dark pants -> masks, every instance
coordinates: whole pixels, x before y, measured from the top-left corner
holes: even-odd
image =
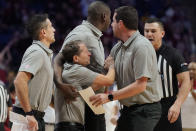
[[[0,131],[4,131],[5,130],[4,127],[4,123],[2,122],[0,122]]]
[[[139,105],[135,105],[128,107],[124,106],[122,110],[121,111],[121,115],[118,120],[117,122],[117,126],[115,130],[116,131],[153,131],[154,128],[158,122],[161,116],[161,106],[160,102],[155,102],[157,103],[147,104]]]
[[[45,113],[43,112],[38,111],[34,110],[33,109],[34,113],[34,116],[38,123],[38,129],[39,127],[38,131],[45,131],[45,123],[43,118]],[[20,114],[24,116],[25,116],[25,113],[22,108],[14,107],[13,108],[13,112]]]
[[[91,110],[87,104],[85,106],[85,131],[106,131],[105,119],[104,114],[99,115],[95,115],[93,111]]]
[[[162,109],[162,113],[161,118],[156,127],[154,131],[182,131],[182,126],[181,117],[181,113],[179,116],[177,120],[175,121],[177,122],[171,123],[168,121],[168,111],[171,106],[172,106],[176,99],[177,98],[172,97],[170,98],[165,98],[161,100]]]
[[[85,131],[84,126],[82,124],[73,122],[61,122],[57,124],[56,123],[55,130],[56,131]]]

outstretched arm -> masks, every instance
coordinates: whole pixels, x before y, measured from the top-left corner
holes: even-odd
[[[134,96],[141,93],[142,92],[146,89],[146,86],[148,78],[144,77],[141,78],[137,80],[133,83],[117,91],[115,91],[112,93],[114,97],[113,100],[118,100],[123,99]],[[90,96],[90,101],[92,101],[93,105],[98,106],[102,104],[104,104],[110,101],[108,99],[108,94],[101,93],[96,95],[95,95],[91,97]]]
[[[114,83],[115,75],[115,71],[113,67],[110,67],[108,73],[106,75],[100,74],[96,77],[92,85],[93,90],[97,90],[104,86],[110,86]]]
[[[54,81],[56,85],[56,87],[61,89],[63,92],[66,99],[71,100],[75,100],[75,99],[78,95],[78,94],[75,89],[74,87],[73,87],[69,84],[63,83],[62,77],[63,65],[65,62],[65,60],[62,54],[60,53],[58,53],[54,60]]]
[[[110,57],[106,59],[105,64],[105,66],[106,64],[108,69],[109,67],[108,73],[106,75],[100,74],[97,76],[93,82],[93,84],[91,85],[94,90],[98,90],[100,88],[104,86],[110,86],[114,83],[115,77],[114,62],[113,58],[111,57]]]

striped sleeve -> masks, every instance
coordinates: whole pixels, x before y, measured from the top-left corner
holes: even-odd
[[[7,92],[3,86],[1,84],[0,87],[0,122],[5,122],[7,118]]]

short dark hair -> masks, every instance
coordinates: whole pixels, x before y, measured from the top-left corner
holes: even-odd
[[[109,13],[110,11],[110,10],[109,6],[104,3],[105,2],[100,1],[96,1],[94,2],[93,2],[89,5],[88,10],[88,15],[87,17],[88,21],[95,23],[100,22],[101,22],[101,15],[104,13]]]
[[[157,23],[160,27],[163,31],[164,29],[164,25],[162,21],[161,23],[161,20],[157,18],[154,18],[150,17],[146,19],[144,23],[144,24],[147,23]]]
[[[46,27],[47,27],[46,22],[46,21],[48,18],[48,14],[37,14],[31,17],[26,25],[27,32],[28,32],[31,37],[35,40],[39,40],[39,36],[40,30]]]
[[[80,55],[81,52],[79,44],[83,43],[82,42],[81,40],[75,40],[77,41],[72,41],[68,43],[63,47],[62,54],[64,56],[65,60],[65,62],[72,63],[73,63],[73,56],[76,55]]]
[[[124,6],[117,8],[115,11],[116,15],[117,13],[116,17],[116,21],[119,22],[121,20],[122,20],[126,28],[136,30],[138,29],[138,15],[137,11],[134,7],[130,6]]]

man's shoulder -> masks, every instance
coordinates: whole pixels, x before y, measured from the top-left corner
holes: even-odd
[[[175,48],[171,46],[163,44],[161,48],[162,48],[160,52],[160,54],[167,55],[169,55],[171,57],[172,56],[173,57],[180,56],[178,55],[182,56],[181,55],[178,49]]]
[[[8,90],[8,87],[7,89],[4,82],[0,80],[0,92],[4,92]]]
[[[5,87],[5,86],[4,82],[0,80],[0,86]]]
[[[184,59],[184,58],[180,52],[180,51],[173,47],[166,45],[162,45],[161,50],[159,53],[161,56],[162,54],[162,57],[166,59],[167,62],[175,68],[177,67],[181,67],[178,69],[182,70],[180,69],[183,65],[183,70],[186,70],[187,72],[187,64]]]
[[[148,46],[152,47],[152,44],[151,43],[147,38],[140,34],[140,35],[137,36],[134,42],[136,43],[135,46]]]
[[[74,64],[72,67],[72,69],[76,71],[77,74],[83,73],[87,72],[86,73],[91,70],[86,67],[79,64]]]
[[[177,49],[171,46],[164,44],[163,43],[162,47],[164,50],[165,51],[174,52],[172,51],[177,51]]]
[[[151,52],[155,52],[155,51],[152,44],[151,43],[148,39],[141,35],[139,35],[134,41],[134,43],[133,50],[136,51],[139,49],[140,50],[147,50]]]
[[[37,44],[33,44],[29,46],[26,50],[26,52],[31,52],[38,51],[42,50],[41,47],[40,48]]]
[[[75,79],[83,77],[86,77],[87,75],[91,76],[93,72],[89,69],[88,68],[78,64],[69,65],[65,64],[64,66],[63,77],[67,79]]]
[[[85,42],[89,42],[88,41],[92,39],[90,38],[94,38],[94,36],[91,30],[87,28],[87,27],[83,25],[78,25],[80,26],[75,27],[66,37],[64,41],[64,44],[68,43],[68,42],[76,40],[80,40]]]
[[[91,29],[86,26],[82,24],[77,26],[69,33],[68,37],[69,36],[75,34],[83,36],[87,36],[85,35],[89,36],[87,35],[93,35],[91,31]]]
[[[28,50],[26,50],[24,55],[28,55],[32,53],[39,55],[45,54],[44,53],[44,49],[42,49],[39,45],[35,44],[33,44],[26,49]]]
[[[87,70],[89,69],[79,64],[71,64],[65,63],[64,66],[64,70],[68,73],[73,73],[73,72],[77,73],[77,74],[82,72],[86,70]]]

